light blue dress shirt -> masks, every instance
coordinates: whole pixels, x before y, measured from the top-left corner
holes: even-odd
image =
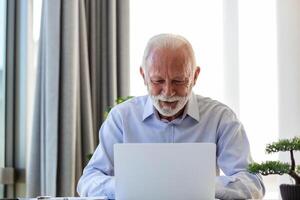
[[[248,140],[244,128],[232,110],[225,105],[212,99],[193,94],[189,100],[182,116],[170,122],[166,120],[160,120],[157,112],[153,106],[151,99],[147,96],[136,97],[114,107],[109,114],[102,126],[99,133],[100,143],[97,148],[88,164],[85,168],[82,176],[79,181],[77,189],[80,196],[98,196],[105,195],[114,200],[115,192],[113,145],[116,143],[179,143],[204,142],[215,143],[217,147],[217,174],[222,170],[225,175],[216,177],[216,198],[223,199],[235,199],[262,198],[265,192],[264,186],[260,176],[248,173],[246,169],[248,164],[252,162]]]

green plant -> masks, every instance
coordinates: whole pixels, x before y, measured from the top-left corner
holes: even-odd
[[[272,144],[268,144],[266,147],[266,153],[271,154],[269,153],[280,152],[290,152],[290,155],[291,163],[286,163],[278,161],[270,161],[262,162],[261,164],[255,163],[250,164],[248,167],[248,171],[252,173],[258,173],[265,176],[268,175],[275,174],[280,175],[287,174],[291,176],[295,181],[295,185],[300,185],[300,165],[296,166],[294,155],[294,151],[299,151],[300,149],[300,137],[295,137],[291,139],[282,139],[277,142],[273,142]]]
[[[115,101],[115,105],[111,106],[110,105],[104,113],[104,119],[106,119],[108,115],[108,114],[111,110],[113,107],[114,106],[123,102],[124,102],[129,99],[133,98],[133,96],[128,96],[124,97],[118,97]],[[90,160],[93,154],[91,153],[87,155],[87,159]]]

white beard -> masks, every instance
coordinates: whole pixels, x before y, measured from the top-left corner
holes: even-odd
[[[152,102],[154,106],[160,114],[167,117],[171,117],[175,115],[181,110],[182,110],[190,98],[191,94],[191,92],[186,96],[177,96],[167,97],[163,95],[158,95],[156,96],[150,95],[150,91],[149,90],[149,95],[151,98]],[[160,101],[169,102],[173,102],[177,101],[176,107],[174,108],[168,106],[164,106],[160,104]]]

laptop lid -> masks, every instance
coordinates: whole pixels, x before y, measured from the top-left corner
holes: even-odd
[[[148,200],[159,199],[180,200],[184,199],[195,200],[204,199],[206,200],[215,198],[215,184],[216,148],[215,144],[209,143],[141,143],[136,144],[131,143],[127,144],[118,144],[114,145],[114,165],[116,181],[116,200]]]

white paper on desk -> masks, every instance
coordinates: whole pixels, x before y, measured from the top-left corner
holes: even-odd
[[[105,196],[100,196],[98,197],[66,197],[52,198],[49,200],[105,200],[109,199]]]
[[[101,196],[97,197],[67,197],[55,198],[51,198],[51,200],[53,199],[54,200],[105,200],[109,199],[105,196]]]
[[[105,196],[100,196],[96,197],[55,197],[39,198],[18,198],[18,200],[105,200],[109,199]]]

